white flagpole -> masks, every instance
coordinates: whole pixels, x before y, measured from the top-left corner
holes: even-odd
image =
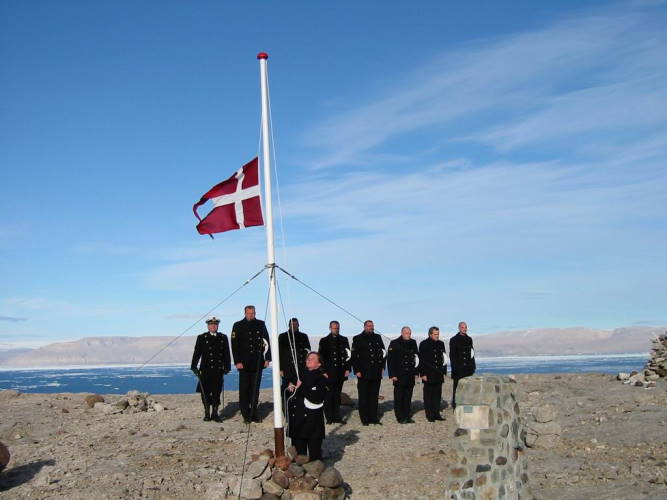
[[[257,56],[260,66],[260,71],[262,107],[262,143],[264,182],[264,195],[266,215],[267,263],[269,272],[270,339],[272,356],[273,396],[274,421],[275,456],[284,456],[284,434],[282,401],[278,341],[278,324],[276,290],[276,278],[272,202],[270,160],[269,109],[267,64],[268,54],[261,52]]]

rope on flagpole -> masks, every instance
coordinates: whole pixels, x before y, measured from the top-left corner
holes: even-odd
[[[199,323],[216,309],[222,305],[244,287],[265,271],[266,268],[264,267],[218,303],[210,309],[198,319],[177,336],[170,341],[154,355],[137,368],[138,370],[142,369],[151,361],[186,333]]]
[[[273,170],[276,188],[276,195],[278,203],[278,213],[280,222],[282,259],[286,266],[290,266],[287,260],[285,230],[280,191],[280,184],[278,174],[278,163],[277,159],[274,133],[272,121],[271,98],[268,74],[269,69],[267,64],[267,92],[268,106],[269,128],[271,136],[271,143],[273,158]],[[286,290],[286,302],[288,309],[290,306],[290,288],[288,283]]]

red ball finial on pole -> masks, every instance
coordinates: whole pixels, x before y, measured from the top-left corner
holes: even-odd
[[[261,52],[257,54],[257,59],[268,59],[268,54],[264,52]]]

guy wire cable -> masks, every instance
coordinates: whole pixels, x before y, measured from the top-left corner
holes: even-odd
[[[330,303],[350,316],[363,324],[364,320],[354,314],[318,291],[281,267],[277,265],[275,266],[287,275],[322,298]],[[380,335],[386,340],[391,341],[389,337],[376,329],[375,332]]]
[[[244,287],[252,281],[263,272],[267,268],[263,268],[259,271],[217,304],[208,311],[193,323],[177,336],[169,342],[155,354],[152,356],[140,366],[136,368],[138,370],[143,369],[147,364],[161,353],[186,333],[201,322],[205,318],[228,300]]]

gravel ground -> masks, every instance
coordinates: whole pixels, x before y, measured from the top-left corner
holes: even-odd
[[[152,397],[168,409],[128,414],[106,414],[85,404],[85,394],[17,394],[0,390],[0,439],[13,454],[7,469],[0,474],[0,498],[169,498],[218,497],[223,485],[241,472],[248,437],[248,456],[272,445],[273,436],[270,391],[260,393],[262,424],[244,425],[238,412],[237,392],[227,391],[223,424],[202,421],[201,404],[197,395],[157,395]],[[562,437],[551,449],[528,449],[531,492],[539,499],[667,498],[667,381],[661,379],[654,389],[631,387],[602,374],[541,374],[517,376],[516,390],[523,414],[528,417],[534,407],[551,402],[559,410],[557,421],[562,427]],[[382,426],[361,427],[356,410],[344,407],[348,424],[327,426],[328,435],[323,447],[327,463],[335,465],[342,474],[352,498],[442,498],[446,472],[454,456],[450,438],[456,428],[451,409],[445,404],[445,422],[427,423],[421,404],[421,384],[415,387],[413,407],[416,424],[397,425],[392,410],[392,385],[385,379],[381,391]],[[343,390],[356,400],[356,386],[349,380]],[[451,396],[451,380],[446,381],[443,395]],[[106,402],[119,401],[120,395],[107,395]]]

